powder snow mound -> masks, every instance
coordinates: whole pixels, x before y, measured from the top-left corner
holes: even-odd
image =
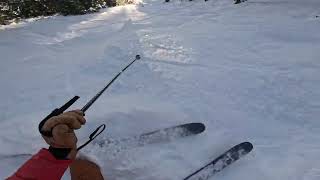
[[[94,129],[102,123],[107,123],[107,128],[103,136],[108,137],[125,137],[143,132],[188,122],[204,122],[207,128],[205,133],[199,136],[168,143],[154,145],[131,149],[116,157],[109,156],[101,150],[87,149],[93,157],[103,162],[103,173],[109,179],[156,180],[181,179],[225,150],[229,147],[244,141],[249,141],[255,144],[255,151],[214,177],[221,180],[233,179],[262,180],[311,180],[320,178],[319,173],[320,165],[317,159],[320,147],[320,65],[319,61],[320,37],[319,30],[320,0],[252,0],[236,5],[231,1],[217,0],[172,1],[168,3],[161,1],[147,0],[135,5],[130,5],[106,9],[98,13],[79,16],[57,16],[28,23],[13,29],[0,30],[0,52],[1,56],[0,75],[0,144],[0,156],[18,153],[33,153],[46,146],[37,130],[37,126],[41,119],[75,95],[82,97],[71,108],[80,108],[136,55],[140,54],[142,58],[123,74],[94,105],[86,114],[88,123],[77,133],[80,145]],[[0,160],[0,180],[12,173],[25,161],[26,157]],[[67,173],[63,179],[71,179]]]

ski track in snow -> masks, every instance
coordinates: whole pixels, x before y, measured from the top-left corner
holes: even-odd
[[[38,122],[48,113],[75,95],[79,95],[81,99],[72,108],[80,108],[109,80],[138,53],[143,57],[123,74],[87,113],[88,124],[78,132],[80,143],[85,140],[92,130],[102,123],[107,123],[106,137],[125,137],[186,122],[204,122],[208,129],[202,135],[164,144],[157,144],[122,151],[116,148],[106,149],[91,145],[83,151],[95,158],[102,167],[104,175],[111,180],[126,180],[130,179],[149,180],[166,180],[181,179],[208,162],[232,146],[243,141],[251,141],[254,146],[254,151],[211,179],[227,180],[231,179],[264,180],[314,180],[320,178],[320,164],[318,158],[320,151],[320,56],[318,52],[320,48],[320,18],[315,17],[320,14],[318,0],[250,0],[236,6],[230,1],[212,0],[207,2],[199,1],[174,1],[166,4],[161,1],[146,1],[137,5],[131,5],[107,9],[99,13],[81,16],[55,17],[25,23],[0,30],[0,53],[2,59],[0,69],[1,94],[0,115],[0,158],[17,153],[34,153],[45,145],[37,131]],[[4,179],[22,164],[28,157],[3,158],[0,163],[0,179]],[[70,179],[67,172],[63,179]]]

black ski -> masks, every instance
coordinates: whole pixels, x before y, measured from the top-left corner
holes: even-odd
[[[139,147],[143,146],[147,144],[151,144],[164,142],[168,142],[175,139],[189,136],[199,134],[205,131],[205,125],[201,123],[186,123],[188,124],[184,124],[171,127],[146,133],[139,135],[127,138],[112,139],[108,138],[103,139],[98,141],[95,141],[95,143],[102,147],[109,146],[117,146],[121,148],[134,147]]]
[[[196,171],[183,179],[184,180],[207,180],[215,174],[233,163],[253,150],[253,145],[249,142],[243,142],[233,147],[212,161]]]
[[[131,137],[125,138],[114,139],[110,138],[104,138],[97,140],[93,141],[93,144],[104,148],[113,150],[115,149],[119,152],[128,149],[136,147],[141,147],[147,144],[159,143],[164,142],[168,142],[175,139],[189,136],[199,134],[205,131],[205,125],[202,123],[188,123],[171,127],[154,131]],[[0,159],[13,158],[21,156],[32,156],[32,154],[12,154],[10,155],[0,155]]]
[[[32,154],[24,153],[20,153],[22,154],[14,154],[4,155],[0,155],[0,159],[2,160],[3,159],[18,158],[23,157],[27,158],[32,156]]]

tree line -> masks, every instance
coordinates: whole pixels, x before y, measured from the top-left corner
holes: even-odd
[[[132,0],[2,0],[0,3],[0,24],[6,24],[12,20],[16,20],[41,16],[48,16],[56,14],[65,15],[78,15],[90,13],[99,11],[102,8],[109,7],[131,3],[132,3]]]

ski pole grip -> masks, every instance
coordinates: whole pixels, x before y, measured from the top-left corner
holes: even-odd
[[[59,108],[54,109],[51,113],[44,118],[39,124],[38,128],[40,133],[45,136],[50,137],[52,137],[52,129],[49,131],[43,131],[42,128],[46,121],[52,117],[57,116],[61,114],[66,110],[80,98],[79,96],[76,96],[74,97],[62,106]]]
[[[66,110],[80,98],[79,96],[75,96],[60,108],[61,113],[60,114],[64,112]]]

